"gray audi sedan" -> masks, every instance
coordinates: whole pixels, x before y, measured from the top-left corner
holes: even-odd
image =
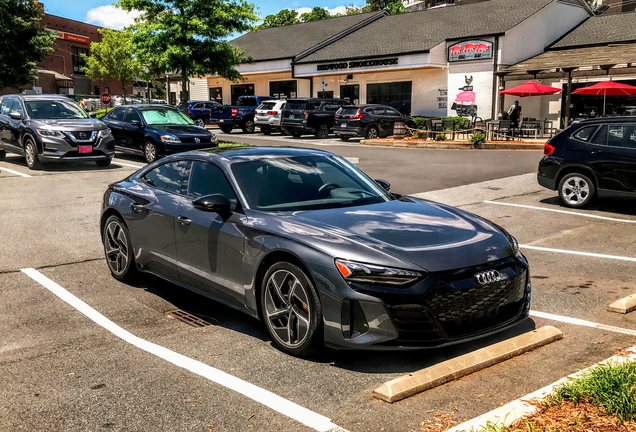
[[[283,351],[296,356],[308,356],[324,345],[347,349],[409,349],[439,347],[479,338],[511,327],[529,316],[531,292],[529,266],[515,239],[502,228],[477,216],[449,206],[391,193],[387,181],[372,180],[347,160],[327,152],[293,148],[252,148],[200,150],[169,156],[108,187],[104,196],[101,220],[102,239],[109,269],[114,277],[123,281],[142,274],[153,274],[263,320],[275,344]]]
[[[31,169],[38,169],[43,162],[84,162],[93,161],[99,166],[108,166],[115,154],[114,142],[110,129],[100,120],[90,119],[86,112],[71,100],[63,95],[9,95],[0,97],[0,159],[4,158],[7,152],[24,155],[27,165]]]

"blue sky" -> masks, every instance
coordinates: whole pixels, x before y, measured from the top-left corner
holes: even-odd
[[[111,28],[121,28],[132,21],[132,17],[124,12],[111,6],[113,2],[112,0],[85,0],[81,1],[73,0],[42,0],[44,4],[47,13]],[[295,9],[310,8],[317,6],[328,8],[332,11],[336,8],[343,8],[347,3],[362,4],[367,3],[363,0],[295,0],[291,1],[275,0],[256,0],[251,2],[257,6],[258,14],[263,17],[269,14],[275,13],[284,8],[291,8]]]

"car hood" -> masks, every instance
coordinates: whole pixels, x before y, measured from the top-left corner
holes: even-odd
[[[477,216],[452,207],[436,203],[412,199],[412,203],[396,200],[389,202],[365,206],[336,209],[299,212],[287,217],[303,225],[311,226],[348,239],[348,248],[337,252],[343,258],[364,260],[364,254],[368,257],[367,262],[374,262],[373,252],[367,256],[369,248],[378,250],[385,254],[411,263],[428,271],[442,271],[484,264],[504,258],[513,254],[512,246],[508,237],[489,222]],[[360,250],[361,254],[352,250],[353,243],[368,251]]]
[[[105,129],[106,125],[102,121],[95,119],[32,119],[31,122],[33,127],[44,127],[55,130],[70,131],[83,131]]]
[[[181,138],[182,137],[208,137],[213,134],[205,129],[197,126],[191,125],[151,125],[150,128],[155,129],[160,132],[166,132]]]

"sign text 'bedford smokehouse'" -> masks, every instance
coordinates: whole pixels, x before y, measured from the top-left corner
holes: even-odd
[[[367,60],[357,61],[343,62],[328,64],[317,65],[317,70],[320,71],[338,70],[349,69],[383,66],[398,65],[398,58],[390,58],[388,59]]]

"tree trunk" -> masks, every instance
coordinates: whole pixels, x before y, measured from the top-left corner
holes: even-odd
[[[149,84],[150,86],[150,78],[148,78],[147,81],[146,92],[147,90],[147,103],[150,104],[151,102],[150,89]]]
[[[182,95],[181,100],[182,98],[182,109],[183,113],[187,115],[188,107],[189,96],[187,88],[187,84],[188,80],[187,71],[185,65],[184,66],[183,64],[181,73]]]

